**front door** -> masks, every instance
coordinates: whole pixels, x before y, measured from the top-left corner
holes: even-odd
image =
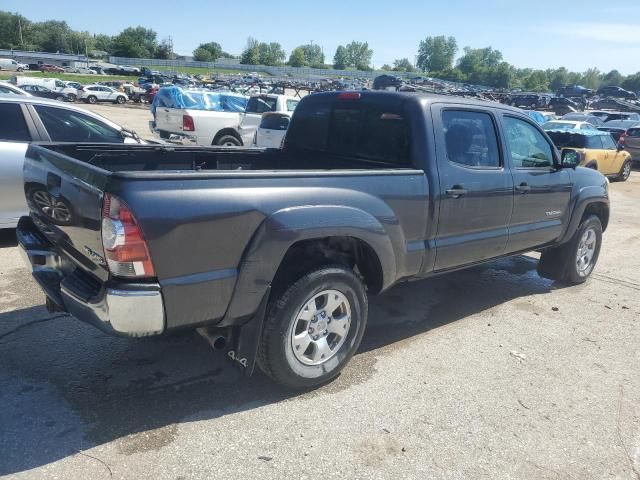
[[[618,150],[616,143],[611,135],[601,135],[600,137],[606,157],[605,163],[606,167],[606,171],[601,172],[607,175],[617,175],[621,173],[623,165],[628,156],[626,152]]]
[[[442,107],[435,105],[432,112],[435,129],[440,189],[439,203],[440,207],[438,229],[435,242],[436,248],[435,270],[445,270],[499,256],[503,254],[506,248],[508,227],[513,205],[513,185],[510,173],[505,167],[504,160],[499,147],[495,117],[485,109]]]
[[[571,176],[568,170],[557,168],[554,158],[554,148],[536,125],[519,117],[504,115],[502,119],[506,150],[511,166],[514,184],[514,207],[509,229],[508,254],[534,248],[557,239],[562,233],[563,227],[569,220],[569,205],[572,187]]]

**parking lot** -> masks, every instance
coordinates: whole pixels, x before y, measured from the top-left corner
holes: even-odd
[[[12,231],[0,233],[0,439],[0,474],[16,478],[308,478],[455,479],[459,478],[526,479],[640,478],[640,261],[637,253],[640,246],[640,171],[635,170],[628,182],[611,184],[611,218],[597,268],[587,284],[571,288],[537,277],[535,255],[507,259],[432,279],[402,284],[371,300],[369,326],[358,354],[334,383],[306,393],[288,391],[258,373],[248,380],[194,332],[138,340],[110,337],[65,315],[46,313],[43,296],[21,261]],[[146,137],[150,116],[147,107],[87,106]]]

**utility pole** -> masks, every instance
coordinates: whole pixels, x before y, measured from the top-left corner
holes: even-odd
[[[21,49],[24,49],[23,37],[21,25],[21,21],[19,17],[18,18],[18,30],[20,43]]]

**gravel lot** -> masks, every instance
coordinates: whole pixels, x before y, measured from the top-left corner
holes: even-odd
[[[370,325],[360,352],[334,383],[310,393],[293,393],[275,385],[260,374],[246,380],[223,358],[194,333],[140,340],[112,338],[69,317],[48,314],[43,306],[43,296],[20,261],[12,232],[0,233],[0,475],[12,478],[89,478],[184,479],[199,478],[480,479],[639,479],[640,475],[640,264],[640,172],[636,171],[627,183],[611,183],[612,215],[597,269],[587,284],[568,288],[537,277],[534,257],[516,257],[434,279],[400,285],[372,301]],[[99,106],[91,108],[146,136],[147,109]]]

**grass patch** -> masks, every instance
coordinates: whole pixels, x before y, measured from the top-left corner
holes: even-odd
[[[69,81],[77,82],[85,85],[97,82],[104,81],[126,80],[132,83],[137,83],[137,76],[132,76],[102,75],[90,75],[72,74],[49,72],[21,72],[20,76],[36,78],[54,78]],[[17,74],[14,72],[6,72],[2,71],[0,74],[0,80],[7,80]]]
[[[173,71],[181,73],[195,75],[199,74],[203,75],[212,74],[247,74],[251,72],[247,71],[237,70],[232,69],[214,68],[191,67],[175,66],[164,66],[150,65],[148,66],[144,65],[151,70],[164,71]],[[262,71],[256,71],[263,76],[270,76],[269,73]]]

